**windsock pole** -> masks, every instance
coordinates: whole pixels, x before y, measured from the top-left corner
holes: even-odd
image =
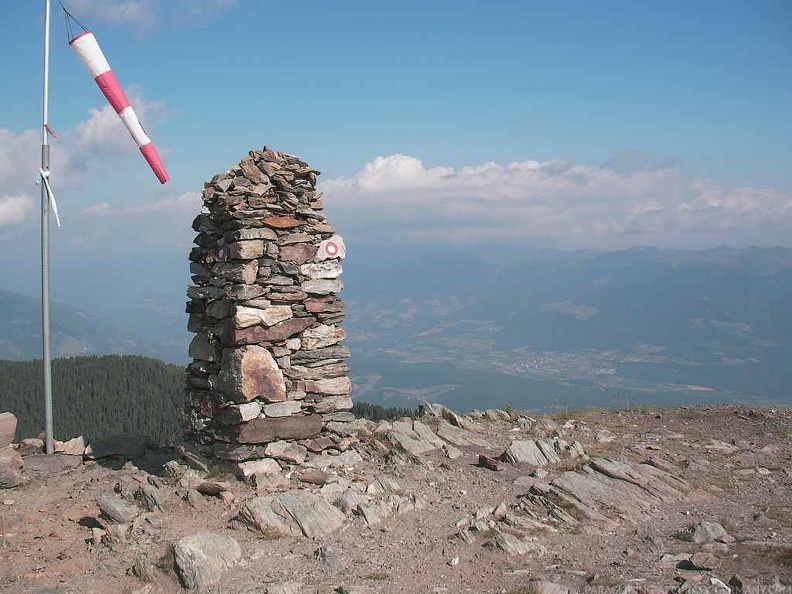
[[[45,450],[47,454],[52,454],[54,450],[51,369],[50,334],[50,301],[49,206],[49,192],[46,181],[50,168],[50,150],[48,132],[49,86],[49,52],[50,30],[50,0],[45,0],[44,45],[43,92],[43,111],[41,165],[41,253],[42,264],[41,275],[42,301],[42,326],[43,370],[45,416]]]

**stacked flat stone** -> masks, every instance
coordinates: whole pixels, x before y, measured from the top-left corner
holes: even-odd
[[[340,260],[346,255],[343,241],[321,213],[321,195],[315,191],[318,172],[297,157],[266,148],[251,152],[235,167],[210,179],[203,192],[204,208],[192,223],[197,234],[190,256],[193,283],[188,289],[189,331],[197,333],[188,349],[193,361],[187,368],[188,440],[199,446],[201,452],[232,463],[271,458],[300,463],[310,451],[319,452],[334,445],[334,441],[321,432],[327,421],[351,420],[351,414],[340,412],[352,408],[347,364],[349,349],[338,344],[346,335],[338,325],[343,318],[343,302],[336,296],[342,288]]]

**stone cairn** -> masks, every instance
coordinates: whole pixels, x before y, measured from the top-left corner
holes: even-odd
[[[339,437],[326,429],[327,422],[351,421],[351,384],[345,359],[350,355],[347,347],[338,344],[346,335],[338,325],[343,318],[343,304],[336,294],[342,289],[340,260],[346,255],[343,240],[321,213],[321,195],[315,191],[318,172],[297,157],[266,148],[252,152],[231,170],[213,177],[203,189],[204,207],[192,224],[198,234],[189,257],[193,283],[188,288],[189,331],[197,333],[189,346],[190,363],[187,374],[187,439],[201,455],[234,464],[243,477],[280,470],[277,461],[301,464],[307,457],[335,447]]]

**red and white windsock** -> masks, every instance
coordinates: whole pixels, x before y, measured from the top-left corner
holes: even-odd
[[[80,59],[90,72],[98,86],[117,113],[136,142],[143,156],[154,172],[158,180],[163,184],[170,178],[156,149],[144,130],[127,97],[110,67],[92,32],[85,31],[70,40],[69,44],[75,51]]]

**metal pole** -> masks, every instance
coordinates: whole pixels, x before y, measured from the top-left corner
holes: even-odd
[[[42,330],[43,364],[45,411],[45,450],[47,454],[52,454],[54,450],[51,373],[50,339],[49,280],[49,197],[43,178],[41,184],[41,218],[42,298]],[[50,150],[47,126],[48,122],[49,94],[49,49],[50,27],[50,0],[45,0],[44,62],[43,79],[43,112],[42,135],[41,169],[44,174],[50,171]]]

